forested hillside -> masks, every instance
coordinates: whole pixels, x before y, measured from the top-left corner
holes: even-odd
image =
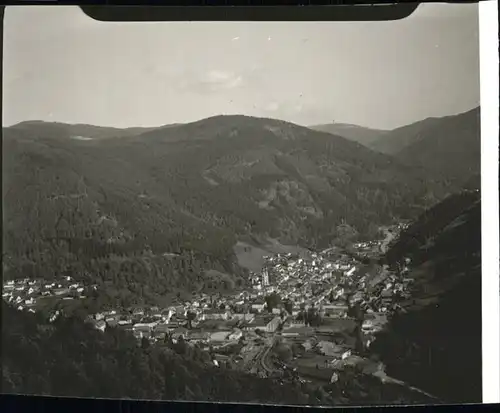
[[[8,128],[8,130],[15,130],[21,133],[24,131],[35,137],[59,137],[64,139],[68,138],[88,140],[133,136],[155,129],[155,127],[147,128],[143,128],[139,127],[122,129],[118,128],[97,126],[85,124],[68,124],[57,122],[49,122],[33,120],[19,123]]]
[[[480,174],[481,157],[480,110],[478,108],[448,119],[444,118],[440,124],[423,132],[421,137],[400,151],[397,156],[401,161],[412,165],[425,166],[435,177],[450,180],[455,184],[460,185],[465,182],[474,174]]]
[[[480,107],[474,109],[461,114],[439,118],[430,118],[386,133],[372,143],[370,147],[376,150],[392,155],[405,164],[426,168],[431,176],[438,180],[446,180],[455,185],[463,185],[468,182],[471,176],[480,174]]]
[[[412,299],[402,303],[403,311],[393,317],[386,332],[380,334],[371,349],[381,355],[389,374],[427,391],[450,403],[477,402],[481,400],[482,385],[481,358],[481,215],[480,192],[470,191],[452,196],[428,211],[409,227],[387,253],[387,262],[395,269],[403,272],[406,265],[409,271],[404,277],[413,278]]]
[[[70,273],[76,278],[99,284],[104,301],[153,301],[167,293],[202,288],[230,288],[245,281],[245,271],[237,266],[233,248],[238,240],[254,243],[271,238],[312,248],[334,242],[348,224],[358,238],[376,235],[378,225],[402,218],[411,218],[446,195],[454,187],[426,175],[425,170],[402,165],[390,157],[370,150],[346,139],[280,121],[239,116],[218,116],[190,124],[168,126],[133,134],[106,130],[107,139],[72,139],[74,132],[69,125],[29,122],[3,130],[4,263],[5,277],[52,277]],[[231,276],[207,281],[205,272],[212,269]]]
[[[410,145],[420,137],[423,131],[430,129],[440,124],[442,118],[428,118],[423,120],[415,122],[411,124],[403,126],[387,132],[386,134],[380,136],[372,142],[372,148],[384,153],[392,155],[396,155],[406,147]]]

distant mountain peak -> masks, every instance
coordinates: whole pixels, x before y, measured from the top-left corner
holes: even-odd
[[[332,124],[327,124],[311,126],[310,129],[322,132],[331,133],[329,134],[340,136],[359,143],[370,148],[370,144],[380,138],[384,134],[388,131],[369,128],[352,124],[342,123],[330,123]]]

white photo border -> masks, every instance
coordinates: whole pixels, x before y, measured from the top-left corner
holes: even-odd
[[[482,207],[482,343],[483,369],[483,403],[500,403],[500,342],[499,338],[500,322],[500,279],[499,270],[500,264],[499,249],[499,194],[498,190],[499,156],[499,131],[498,127],[499,117],[499,103],[498,16],[498,0],[480,1],[479,10],[480,69],[481,129],[481,185]]]

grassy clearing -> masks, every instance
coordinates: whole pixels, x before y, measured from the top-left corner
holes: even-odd
[[[256,245],[246,242],[238,241],[233,248],[233,250],[237,257],[238,263],[241,267],[254,272],[260,272],[265,264],[264,256],[274,255],[279,253],[284,254],[288,253],[297,254],[301,256],[306,256],[309,252],[305,249],[297,246],[285,245],[282,244],[276,240],[272,239],[267,239],[265,244],[261,245]]]

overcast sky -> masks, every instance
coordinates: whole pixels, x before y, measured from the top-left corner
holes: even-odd
[[[196,120],[213,115],[237,113],[282,119],[304,125],[335,122],[356,124],[376,128],[390,129],[432,116],[441,116],[467,111],[479,104],[479,68],[478,5],[424,4],[409,18],[393,22],[228,22],[108,23],[93,21],[76,6],[60,7],[6,7],[4,21],[3,126],[26,120],[42,120],[124,127],[135,126],[152,126]]]

